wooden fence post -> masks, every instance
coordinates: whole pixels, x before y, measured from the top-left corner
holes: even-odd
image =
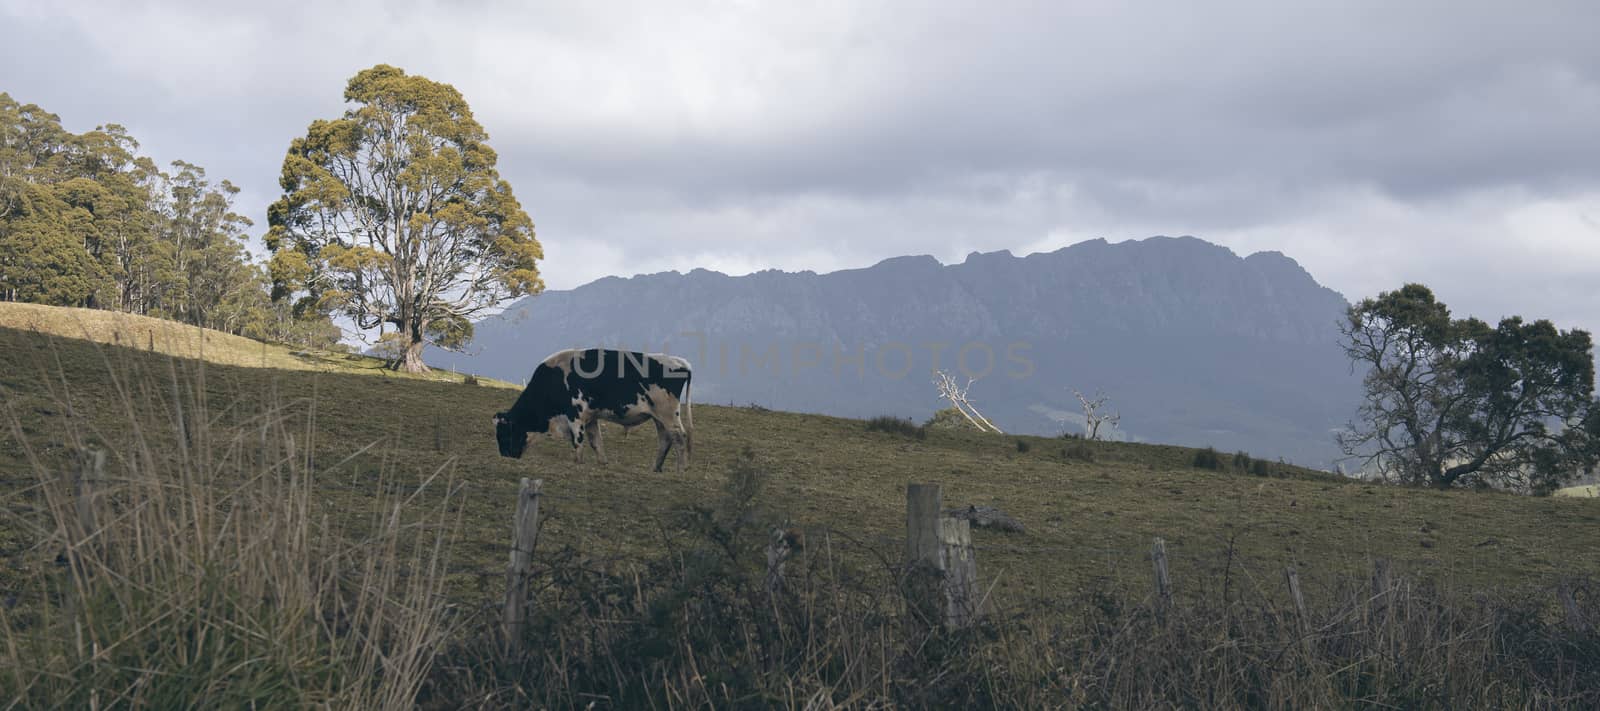
[[[1286,567],[1286,580],[1295,609],[1301,649],[1309,656],[1313,653],[1313,645],[1310,637],[1311,629],[1311,624],[1305,604],[1297,571],[1293,564]]]
[[[945,625],[952,628],[963,628],[969,625],[977,615],[976,580],[976,560],[971,538],[970,520],[944,516],[939,521],[941,550],[944,566]]]
[[[1161,537],[1155,537],[1153,541],[1152,556],[1153,572],[1158,612],[1164,613],[1170,608],[1172,595],[1165,543]]]
[[[941,591],[944,574],[939,522],[942,512],[942,492],[939,484],[914,484],[908,484],[907,492],[906,571],[908,617],[917,634],[937,625],[941,619]]]
[[[792,543],[797,535],[781,527],[774,527],[769,535],[769,540],[765,548],[767,567],[765,579],[765,586],[769,594],[775,594],[783,585],[783,574],[786,563],[794,551],[795,547]]]
[[[911,619],[922,630],[938,625],[958,629],[971,623],[977,611],[975,550],[971,544],[970,521],[945,516],[942,507],[942,490],[939,484],[909,484],[907,490],[907,601]]]
[[[1577,604],[1572,588],[1571,580],[1561,580],[1556,589],[1557,597],[1563,608],[1566,624],[1569,629],[1578,632],[1585,632],[1589,631],[1589,625]]]
[[[1296,612],[1299,630],[1303,634],[1309,630],[1309,621],[1297,572],[1295,566],[1291,565],[1286,568],[1286,578],[1288,587]]]
[[[88,538],[94,535],[98,528],[96,520],[94,501],[96,483],[103,480],[103,470],[106,457],[105,451],[97,448],[85,449],[81,454],[80,469],[75,481],[75,500],[77,513],[84,538],[80,543],[87,543]]]
[[[1387,558],[1375,558],[1373,562],[1373,572],[1371,582],[1371,588],[1370,609],[1374,618],[1386,620],[1389,611],[1391,594],[1393,587],[1390,562]]]
[[[531,567],[533,550],[537,541],[539,512],[539,501],[542,491],[542,479],[521,478],[508,571],[508,585],[503,616],[507,652],[513,652],[521,647],[525,625],[528,590],[528,574]]]

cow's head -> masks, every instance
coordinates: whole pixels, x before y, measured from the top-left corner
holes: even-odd
[[[530,428],[507,412],[499,412],[494,417],[497,441],[501,457],[520,458],[526,447],[527,438]]]

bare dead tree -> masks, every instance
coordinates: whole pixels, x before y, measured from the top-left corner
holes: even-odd
[[[965,386],[958,385],[954,378],[944,371],[940,370],[935,373],[934,382],[942,397],[950,401],[957,411],[961,413],[971,423],[981,431],[1003,434],[1001,430],[981,414],[971,402],[967,394],[975,379],[969,378]]]
[[[1105,413],[1100,411],[1109,401],[1109,396],[1101,392],[1097,392],[1094,398],[1089,398],[1079,391],[1074,389],[1075,396],[1080,400],[1084,413],[1086,434],[1088,439],[1094,440],[1098,438],[1099,429],[1104,424],[1109,424],[1112,429],[1116,428],[1120,421],[1120,413]]]

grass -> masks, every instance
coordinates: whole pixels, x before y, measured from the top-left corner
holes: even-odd
[[[341,351],[311,350],[261,342],[239,336],[162,319],[104,310],[48,306],[16,302],[0,302],[0,327],[145,351],[189,359],[201,359],[214,364],[293,371],[309,371],[368,375],[458,383],[469,377],[488,386],[517,387],[509,383],[446,371],[415,375],[389,370],[381,359]]]
[[[1550,611],[1530,603],[1445,614],[1475,590],[1545,590],[1568,577],[1600,574],[1600,549],[1592,544],[1600,501],[1384,488],[1274,463],[1271,477],[1194,468],[1194,448],[928,430],[921,438],[870,430],[859,420],[699,404],[695,458],[684,475],[648,473],[655,438],[606,430],[609,465],[572,463],[569,448],[537,440],[521,461],[497,456],[489,418],[516,397],[512,390],[348,372],[200,363],[135,349],[0,327],[0,493],[0,595],[24,612],[84,596],[90,608],[140,612],[100,621],[103,640],[150,640],[127,620],[162,619],[152,634],[169,665],[194,653],[193,630],[204,630],[236,665],[264,659],[253,697],[310,680],[326,703],[383,705],[414,690],[438,702],[488,688],[498,704],[583,705],[579,693],[624,695],[650,688],[700,690],[661,705],[740,705],[682,667],[684,654],[700,650],[726,664],[767,659],[751,639],[813,639],[825,658],[774,670],[796,680],[797,706],[829,683],[883,698],[921,677],[982,682],[997,690],[1047,689],[1092,705],[1162,699],[1185,674],[1236,675],[1251,663],[1281,621],[1283,566],[1293,563],[1328,630],[1351,624],[1352,586],[1382,557],[1417,590],[1412,631],[1383,643],[1307,652],[1305,677],[1375,662],[1384,644],[1473,651],[1487,670],[1504,651],[1498,625],[1542,625]],[[905,483],[942,482],[945,505],[994,505],[1026,525],[1027,534],[975,531],[981,584],[998,607],[1034,621],[989,631],[1003,643],[903,671],[883,644],[896,645],[888,571],[903,549]],[[127,483],[108,511],[165,511],[111,518],[124,528],[100,537],[112,557],[135,541],[166,541],[146,556],[184,574],[186,593],[122,599],[129,592],[52,563],[61,541],[84,537],[61,474],[77,471],[85,447],[109,451],[111,478]],[[561,644],[512,666],[459,630],[489,628],[503,574],[518,477],[544,478],[542,629]],[[790,611],[812,621],[764,627],[760,587],[743,582],[743,555],[764,540],[757,522],[804,532],[808,594]],[[132,663],[106,662],[90,639],[85,652],[9,651],[13,662],[49,659],[49,678],[133,690]],[[1165,538],[1183,625],[1153,633],[1135,609],[1150,590],[1148,546],[1153,535]],[[1123,669],[1103,654],[1212,658],[1210,644],[1225,637],[1232,667],[1173,668],[1167,681],[1118,677],[1157,669]],[[310,656],[272,658],[250,630],[279,629],[316,642],[338,665]],[[283,609],[380,610],[353,644],[349,622],[318,616],[263,626]],[[580,679],[583,669],[653,650],[656,662]],[[1351,681],[1350,699],[1432,679]],[[378,658],[405,662],[391,687],[363,675]],[[446,636],[456,644],[427,670],[415,651]],[[729,486],[729,472],[760,472],[760,487]],[[748,492],[748,515],[727,512],[731,493]],[[176,683],[153,700],[191,698],[194,688]],[[39,698],[85,700],[63,682]],[[902,697],[907,706],[984,700]],[[160,566],[132,590],[160,590]],[[264,591],[297,580],[325,581],[296,591]],[[1557,663],[1586,638],[1548,648]],[[127,565],[105,557],[87,569],[126,570]],[[308,574],[309,561],[325,561],[339,573]],[[1049,664],[1088,668],[1062,678]],[[1109,645],[1098,652],[1075,646],[1090,638]],[[706,626],[749,637],[707,637]],[[1362,640],[1354,628],[1327,639]],[[754,693],[775,694],[766,676]],[[186,570],[179,561],[213,561]]]
[[[570,450],[552,440],[535,440],[521,461],[499,457],[489,419],[516,397],[506,389],[347,374],[212,366],[205,381],[213,402],[250,403],[274,396],[315,406],[319,420],[310,448],[319,460],[339,460],[370,444],[353,462],[359,480],[391,464],[420,473],[453,463],[465,488],[463,567],[498,568],[518,478],[541,477],[552,498],[544,540],[609,554],[630,555],[659,550],[660,519],[672,510],[704,500],[720,487],[721,472],[748,447],[773,469],[770,495],[796,524],[834,529],[863,540],[897,541],[903,530],[906,482],[942,482],[946,505],[994,505],[1028,526],[1027,538],[978,536],[998,548],[983,555],[981,567],[1001,592],[1081,589],[1107,578],[1128,589],[1142,589],[1147,579],[1145,556],[1152,536],[1165,537],[1178,580],[1219,569],[1222,544],[1233,540],[1236,558],[1269,568],[1295,562],[1308,578],[1362,571],[1372,557],[1387,557],[1405,569],[1473,585],[1533,582],[1564,574],[1600,572],[1600,549],[1589,541],[1600,519],[1600,502],[1394,488],[1354,482],[1282,465],[1271,478],[1194,469],[1195,449],[1171,446],[999,436],[929,429],[924,440],[869,431],[858,421],[825,416],[697,405],[695,459],[683,476],[649,473],[655,438],[606,428],[609,465],[572,463]],[[110,437],[130,426],[126,412],[100,404],[119,399],[112,379],[131,366],[161,373],[170,367],[166,357],[0,328],[0,390],[28,436],[57,456],[66,456],[60,431],[72,420],[62,401]],[[323,495],[354,511],[370,510],[374,501],[357,487],[329,485]],[[0,443],[0,477],[14,477],[24,466],[14,442]]]

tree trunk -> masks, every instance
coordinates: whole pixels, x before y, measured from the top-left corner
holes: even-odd
[[[413,332],[410,336],[410,340],[402,357],[397,365],[397,370],[409,373],[426,373],[430,370],[424,362],[422,357],[424,344],[420,332]]]

